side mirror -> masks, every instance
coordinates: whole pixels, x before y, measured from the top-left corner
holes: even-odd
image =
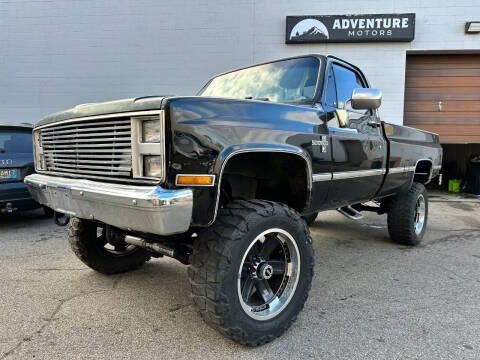
[[[369,88],[357,88],[353,90],[351,100],[351,105],[353,109],[377,109],[381,104],[382,94],[381,90],[377,89]]]

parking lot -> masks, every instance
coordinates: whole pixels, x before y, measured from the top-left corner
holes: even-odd
[[[120,275],[107,276],[96,273],[85,266],[73,255],[66,240],[66,229],[58,227],[37,211],[0,218],[0,300],[0,358],[12,359],[121,358],[203,358],[234,359],[267,358],[285,359],[294,358],[357,359],[396,358],[441,359],[480,358],[480,202],[444,202],[438,199],[430,204],[429,228],[423,243],[415,249],[390,243],[386,228],[386,217],[370,214],[356,223],[333,211],[322,213],[311,228],[316,254],[315,276],[309,299],[297,321],[285,335],[274,342],[258,348],[243,347],[223,337],[205,325],[193,308],[185,266],[170,259],[154,259],[139,270]]]

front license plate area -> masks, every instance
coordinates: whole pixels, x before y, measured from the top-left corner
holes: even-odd
[[[19,169],[15,169],[0,169],[0,180],[19,180],[20,178],[20,173]]]

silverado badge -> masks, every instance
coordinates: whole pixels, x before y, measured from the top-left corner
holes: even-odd
[[[327,140],[327,136],[321,136],[321,140],[312,140],[312,146],[321,146],[321,152],[325,153],[327,148],[325,148],[329,145],[329,141]]]

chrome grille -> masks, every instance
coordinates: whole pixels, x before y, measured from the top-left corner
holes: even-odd
[[[51,173],[82,178],[110,179],[114,181],[129,182],[146,182],[139,180],[134,180],[132,174],[131,127],[131,117],[119,117],[106,121],[106,119],[86,120],[44,127],[40,130],[40,141],[45,161],[45,171]]]

